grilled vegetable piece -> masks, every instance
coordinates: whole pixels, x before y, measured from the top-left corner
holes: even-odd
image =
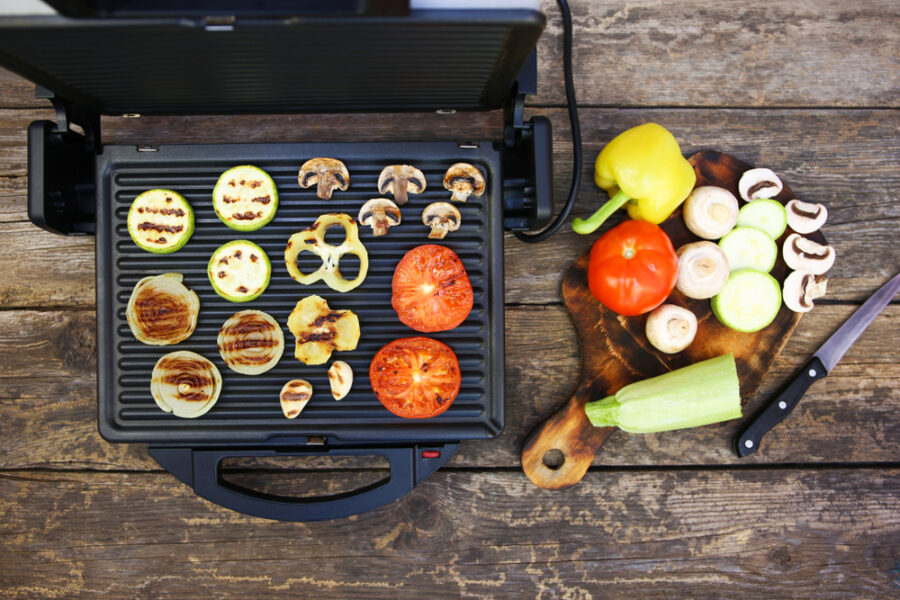
[[[733,354],[726,354],[666,373],[662,375],[630,384],[622,388],[615,395],[585,404],[585,413],[594,427],[617,427],[631,433],[649,433],[701,426],[742,417],[739,381]]]
[[[741,269],[748,268],[768,273],[775,265],[778,255],[778,248],[776,243],[765,231],[752,227],[737,227],[719,241],[719,245],[728,260],[729,267],[732,272]]]
[[[200,355],[189,351],[177,351],[162,356],[157,362],[151,374],[151,394],[159,408],[181,418],[196,418],[208,412],[215,404],[220,394],[222,386],[221,374],[212,362]]]
[[[745,205],[739,210],[737,225],[742,227],[747,226],[763,230],[775,241],[784,233],[787,226],[788,218],[786,209],[779,201],[768,199],[758,199]]]
[[[408,202],[408,194],[421,194],[426,188],[426,179],[421,170],[409,165],[389,165],[383,169],[379,177],[377,185],[379,193],[383,195],[391,192],[397,205],[402,206]]]
[[[183,247],[190,238],[194,230],[194,216],[192,208],[185,198],[176,192],[165,189],[155,189],[140,193],[132,203],[127,218],[128,232],[135,244],[144,250],[158,254],[166,254],[174,252]]]
[[[446,202],[435,202],[427,206],[422,213],[422,223],[431,228],[428,239],[444,239],[448,232],[454,231],[458,230],[461,224],[461,216],[459,210],[451,204]]]
[[[278,192],[273,179],[263,170],[251,165],[241,165],[228,170],[221,175],[213,191],[213,206],[217,216],[230,228],[240,231],[254,231],[269,223],[275,216],[278,206]]]
[[[711,304],[712,311],[722,324],[737,331],[746,332],[755,332],[769,325],[776,317],[781,307],[782,297],[780,284],[770,274],[750,269],[744,269],[732,272],[723,290],[712,299]]]
[[[213,254],[208,264],[208,276],[213,288],[220,296],[232,302],[247,302],[260,296],[270,283],[271,265],[268,257],[262,248],[247,240],[235,240],[219,247]]]
[[[462,261],[454,251],[444,246],[429,244],[412,248],[397,265],[392,281],[392,305],[402,323],[417,331],[430,332],[450,330],[464,322],[474,305],[473,290]]]
[[[296,336],[295,357],[302,362],[309,365],[323,364],[329,360],[333,351],[346,351],[355,349],[359,340],[360,332],[358,317],[351,310],[331,310],[325,299],[313,294],[299,301],[288,318],[288,328]]]
[[[350,182],[349,171],[343,162],[337,159],[320,157],[311,159],[305,162],[301,167],[298,174],[298,184],[304,189],[317,185],[317,196],[322,199],[327,200],[331,199],[334,190],[339,189],[343,191],[348,189]]]
[[[296,418],[305,407],[311,398],[313,390],[311,385],[308,381],[301,379],[295,379],[287,382],[283,387],[280,393],[280,400],[282,411],[286,418],[291,419]]]
[[[259,375],[273,368],[281,358],[285,345],[284,336],[280,326],[270,314],[257,310],[244,310],[234,314],[223,324],[217,338],[217,344],[220,355],[228,367],[239,373],[249,375]]]
[[[366,202],[361,208],[358,214],[359,223],[365,226],[371,226],[373,232],[373,236],[377,237],[382,236],[387,234],[390,227],[401,224],[401,212],[398,206],[390,200],[385,198],[373,198]]]
[[[333,397],[337,400],[343,399],[349,392],[353,383],[353,371],[349,364],[343,361],[334,361],[328,371],[328,376]]]
[[[454,163],[447,171],[444,176],[443,181],[444,188],[451,191],[451,201],[456,202],[465,202],[470,195],[478,197],[484,193],[485,187],[485,181],[483,176],[479,170],[471,164],[465,163]]]
[[[309,285],[321,279],[331,288],[340,292],[347,292],[359,286],[365,279],[368,269],[368,255],[365,247],[359,239],[357,224],[351,216],[343,213],[330,213],[321,216],[306,230],[293,234],[287,244],[284,255],[288,272],[295,281],[305,285]],[[308,274],[301,273],[297,265],[297,257],[304,251],[311,252],[322,258],[323,264],[315,271]],[[351,254],[358,257],[360,262],[357,276],[352,280],[345,279],[338,268],[343,254]],[[337,246],[327,243],[325,239],[326,231],[331,225],[340,225],[345,230],[345,240]]]
[[[182,284],[183,276],[179,273],[167,273],[162,275],[146,277],[138,281],[133,290],[126,309],[126,318],[132,332],[137,340],[147,345],[168,345],[178,343],[188,338],[196,328],[200,305],[197,294]]]
[[[445,412],[453,402],[461,388],[461,375],[458,359],[450,347],[436,340],[425,337],[414,337],[395,340],[379,350],[370,364],[369,377],[375,397],[393,414],[406,418],[429,418]]]

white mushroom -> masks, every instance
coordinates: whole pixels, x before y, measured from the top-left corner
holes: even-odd
[[[674,354],[686,348],[693,340],[697,331],[697,318],[691,311],[673,304],[663,304],[649,314],[646,324],[646,335],[651,344],[660,351],[669,354]]]
[[[395,203],[388,199],[384,198],[374,198],[366,202],[361,208],[358,214],[358,221],[363,225],[371,225],[373,232],[373,236],[382,236],[386,234],[391,226],[400,224],[401,220],[401,213],[399,208]]]
[[[480,171],[472,165],[467,163],[455,163],[446,172],[443,179],[444,188],[451,191],[451,201],[458,202],[465,202],[470,195],[476,196],[480,196],[484,193],[485,185],[485,181]]]
[[[813,300],[820,297],[824,296],[827,290],[827,279],[822,275],[815,275],[809,271],[799,270],[790,273],[786,278],[783,285],[783,297],[785,305],[794,312],[809,312],[814,306]]]
[[[808,234],[820,229],[827,219],[827,208],[822,204],[802,202],[796,199],[791,199],[786,206],[788,226],[797,233],[802,234]]]
[[[698,299],[705,299],[710,298],[719,293],[725,285],[729,276],[729,264],[725,254],[717,244],[709,241],[701,241],[682,246],[677,252],[678,260],[678,273],[676,283],[676,288],[687,297]]]
[[[312,158],[305,162],[301,167],[298,174],[298,184],[304,189],[316,184],[318,197],[326,200],[331,199],[334,189],[347,190],[349,185],[349,172],[344,163],[336,158]]]
[[[451,204],[446,202],[436,202],[427,206],[422,214],[422,219],[423,223],[431,228],[431,232],[428,236],[429,239],[443,239],[448,232],[458,230],[461,224],[461,215],[457,208]]]
[[[392,193],[396,204],[402,206],[408,202],[408,193],[415,194],[421,194],[426,188],[426,179],[421,170],[409,165],[389,165],[382,170],[377,183],[377,187],[380,194]]]
[[[778,177],[772,170],[765,168],[755,168],[744,172],[739,181],[739,192],[742,199],[749,202],[750,201],[763,198],[772,199],[780,193],[783,188],[782,183]]]
[[[312,395],[313,390],[311,385],[308,381],[300,379],[295,379],[287,382],[283,387],[280,394],[280,400],[282,411],[286,418],[291,419],[296,418],[305,407]]]
[[[791,269],[798,271],[804,270],[816,275],[822,275],[831,268],[835,260],[835,252],[832,246],[823,245],[795,233],[788,236],[784,243],[783,250],[783,256],[786,263]]]
[[[684,217],[687,228],[697,236],[706,239],[719,239],[734,228],[737,221],[739,209],[738,202],[732,193],[723,188],[715,186],[702,186],[695,189],[688,197],[684,205]]]
[[[353,373],[349,364],[343,361],[335,361],[328,370],[328,376],[332,394],[335,400],[340,400],[348,394],[352,386],[353,380]]]

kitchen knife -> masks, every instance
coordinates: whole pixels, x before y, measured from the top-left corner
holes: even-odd
[[[900,273],[879,289],[824,343],[804,366],[781,391],[753,420],[735,440],[735,452],[742,458],[756,452],[764,435],[773,428],[791,412],[813,382],[826,376],[872,321],[888,304],[900,288]]]

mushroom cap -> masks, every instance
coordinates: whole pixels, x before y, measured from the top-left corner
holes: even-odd
[[[820,229],[827,219],[827,208],[822,204],[802,202],[796,199],[791,199],[786,206],[788,226],[797,233],[802,234],[808,234]]]
[[[481,196],[485,189],[485,180],[479,169],[468,163],[454,163],[446,172],[443,179],[443,184],[445,189],[453,191],[458,187],[462,189],[467,189],[470,194],[476,196]]]
[[[453,205],[447,202],[435,202],[427,206],[422,213],[422,220],[425,225],[432,226],[435,222],[448,223],[448,231],[455,231],[459,229],[461,222],[461,216],[459,210]]]
[[[684,245],[677,250],[678,262],[678,274],[675,287],[686,296],[695,299],[704,299],[711,298],[722,290],[727,282],[729,275],[729,265],[725,254],[717,244],[709,241],[702,241]]]
[[[749,202],[756,199],[765,198],[770,199],[775,197],[782,191],[783,187],[782,182],[772,170],[767,168],[754,168],[743,173],[739,181],[739,192],[742,199]]]
[[[833,266],[836,256],[832,246],[823,245],[797,234],[793,233],[786,238],[783,248],[783,256],[786,264],[795,271],[807,271],[815,275],[822,275]]]
[[[698,326],[696,316],[689,310],[673,304],[663,304],[652,311],[647,318],[645,331],[648,339],[653,346],[662,352],[669,354],[673,354],[685,349],[693,340],[696,335]]]
[[[379,193],[385,194],[391,190],[390,185],[395,178],[400,177],[406,178],[407,182],[407,191],[410,193],[418,194],[424,191],[426,187],[426,180],[422,171],[410,165],[389,165],[383,169],[379,177],[377,185]]]
[[[706,239],[719,239],[733,229],[737,221],[739,209],[738,202],[732,193],[726,189],[715,186],[702,186],[693,190],[684,203],[684,216],[685,224],[690,231],[699,237]]]
[[[786,306],[794,312],[808,312],[814,307],[813,300],[824,295],[827,289],[827,280],[821,275],[815,275],[808,271],[798,270],[790,273],[785,279],[783,286],[783,299]]]
[[[329,172],[340,177],[334,177],[334,182],[339,189],[346,190],[349,185],[349,171],[343,162],[337,159],[318,157],[306,161],[300,168],[298,176],[298,182],[301,187],[307,188],[317,183],[319,174]]]
[[[375,216],[382,215],[386,218],[390,225],[398,225],[401,221],[401,212],[398,206],[392,200],[385,198],[373,198],[364,203],[359,212],[358,217],[358,221],[363,225],[370,225]]]

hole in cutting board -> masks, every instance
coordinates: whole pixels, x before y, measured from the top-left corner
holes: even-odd
[[[565,462],[565,455],[560,449],[551,449],[544,454],[542,461],[546,467],[552,470],[557,470],[562,467]]]

